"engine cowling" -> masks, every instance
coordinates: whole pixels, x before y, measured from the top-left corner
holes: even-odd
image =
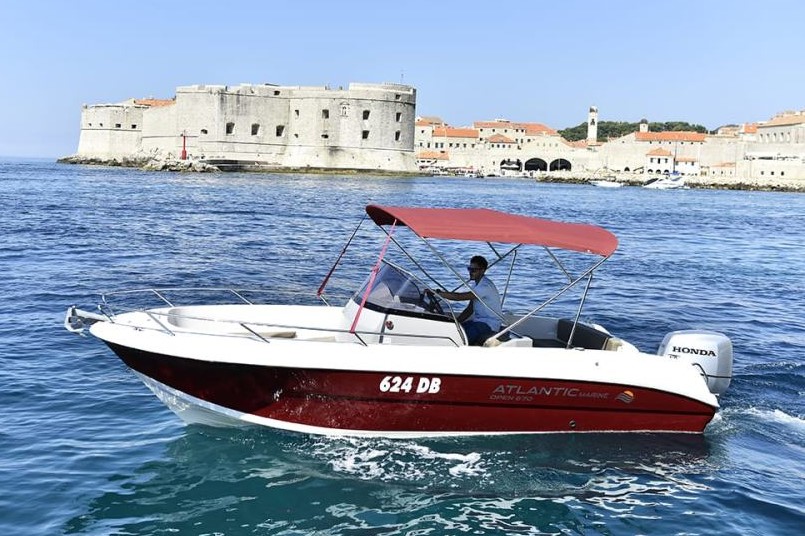
[[[727,336],[721,333],[701,330],[682,330],[668,333],[664,338],[658,350],[658,354],[690,363],[700,369],[707,382],[709,390],[714,394],[719,395],[724,393],[728,387],[732,378],[733,358],[733,350],[731,341]]]

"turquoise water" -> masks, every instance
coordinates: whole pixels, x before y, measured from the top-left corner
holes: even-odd
[[[637,188],[610,189],[503,179],[408,178],[168,174],[21,160],[0,162],[0,265],[5,299],[0,318],[0,453],[0,534],[284,534],[403,535],[456,534],[798,534],[805,522],[805,385],[803,361],[805,354],[805,196],[799,194],[716,191],[654,191]],[[258,429],[228,430],[183,425],[98,340],[71,335],[62,328],[64,310],[73,303],[90,309],[98,291],[159,286],[270,287],[285,295],[312,296],[368,203],[490,207],[544,217],[600,224],[620,236],[620,250],[601,271],[587,305],[586,314],[645,350],[653,352],[667,331],[694,327],[725,332],[735,344],[735,376],[720,413],[702,436],[571,435],[435,440],[330,439]]]

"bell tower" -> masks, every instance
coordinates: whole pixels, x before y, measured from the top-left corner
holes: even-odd
[[[597,143],[598,114],[597,106],[591,106],[588,113],[587,130],[587,145],[596,145]]]

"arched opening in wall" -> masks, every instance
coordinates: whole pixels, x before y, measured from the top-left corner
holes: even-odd
[[[540,158],[533,158],[526,161],[524,169],[526,171],[547,171],[548,165],[546,161]]]
[[[627,166],[625,167],[624,168],[624,172],[629,172],[631,171],[629,167]]]
[[[570,162],[562,157],[551,162],[549,169],[551,171],[570,171],[572,167]]]

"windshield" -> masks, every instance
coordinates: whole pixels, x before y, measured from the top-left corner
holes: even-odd
[[[435,312],[432,303],[432,299],[425,294],[426,287],[406,272],[390,264],[384,264],[379,271],[372,285],[372,289],[367,298],[366,305],[384,310],[415,312]],[[354,301],[359,304],[363,301],[371,277],[353,297]]]

